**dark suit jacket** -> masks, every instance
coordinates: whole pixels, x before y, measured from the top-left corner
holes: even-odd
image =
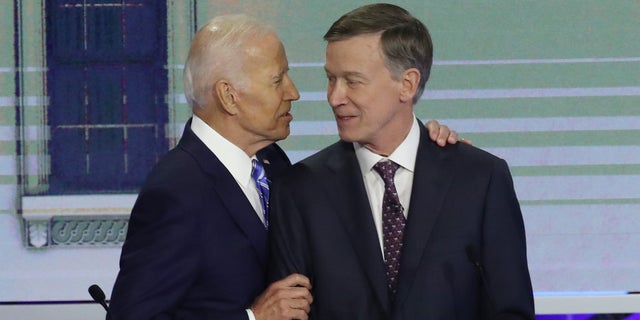
[[[130,217],[127,236],[121,252],[120,271],[113,289],[110,305],[112,319],[248,319],[245,310],[266,287],[267,231],[251,205],[233,177],[217,158],[191,130],[189,120],[178,145],[172,150],[153,168],[140,192]],[[268,159],[267,174],[289,167],[289,160],[281,149],[275,144],[258,152],[258,157],[263,160]]]
[[[389,302],[383,258],[359,166],[352,144],[340,141],[292,167],[272,188],[270,236],[270,281],[294,272],[305,274],[312,280],[314,300],[310,318],[335,320],[418,319],[446,320],[465,319],[489,319],[488,313],[495,315],[490,319],[534,319],[532,289],[527,264],[523,220],[506,162],[477,148],[461,143],[441,148],[429,140],[426,130],[421,127],[421,137],[415,166],[413,186],[401,260],[397,295],[393,304]],[[483,271],[486,282],[473,262],[478,262]],[[472,250],[472,260],[466,252]]]

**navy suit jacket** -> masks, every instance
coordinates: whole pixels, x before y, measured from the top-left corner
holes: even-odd
[[[110,314],[112,320],[127,319],[248,319],[245,310],[266,287],[267,231],[248,200],[232,176],[217,158],[191,130],[189,120],[178,145],[159,161],[149,175],[139,194],[130,217],[127,236],[123,246],[120,261],[120,270],[111,295]],[[268,175],[289,167],[290,163],[284,152],[275,144],[258,152],[258,158],[270,164],[265,166]]]
[[[347,319],[351,320],[402,319],[448,320],[463,319],[534,319],[533,294],[527,265],[524,224],[508,167],[505,161],[467,144],[460,143],[442,148],[429,140],[427,132],[422,128],[415,168],[410,206],[407,220],[395,303],[390,303],[382,254],[359,166],[352,143],[340,141],[295,165],[277,180],[271,191],[270,254],[269,278],[274,281],[294,272],[305,274],[311,278],[314,301],[311,310],[311,319]]]

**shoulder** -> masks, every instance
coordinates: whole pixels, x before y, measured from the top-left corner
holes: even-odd
[[[508,165],[505,160],[489,152],[475,146],[462,143],[441,147],[432,141],[423,139],[420,145],[416,162],[417,165],[434,166],[440,170],[444,170],[456,175],[471,177],[489,176],[494,174],[497,170],[509,173]]]
[[[294,164],[282,174],[281,178],[287,181],[288,184],[297,181],[308,181],[309,178],[324,178],[329,171],[335,170],[343,165],[351,159],[349,156],[351,154],[355,157],[352,144],[343,141],[339,141]]]
[[[260,150],[256,155],[260,160],[269,164],[267,173],[270,177],[279,176],[284,171],[291,166],[290,160],[287,155],[281,147],[275,143],[274,143]]]
[[[163,157],[158,162],[152,169],[145,182],[145,185],[152,185],[170,183],[168,184],[184,183],[195,180],[194,182],[203,178],[199,163],[198,162],[194,155],[187,152],[179,147],[176,147],[170,151]]]
[[[487,151],[475,146],[462,143],[457,143],[457,149],[456,147],[457,154],[456,156],[464,163],[484,165],[489,165],[493,166],[498,162],[503,162],[504,160],[493,154]]]
[[[350,155],[355,155],[354,149],[352,143],[340,140],[334,143],[312,155],[300,161],[299,164],[313,168],[323,167],[334,162],[339,159],[342,159]]]
[[[476,146],[460,142],[453,144],[448,144],[442,147],[430,139],[426,127],[420,126],[420,137],[417,158],[417,163],[422,163],[424,162],[433,164],[438,163],[446,163],[448,167],[453,167],[457,169],[464,168],[474,169],[482,171],[493,167],[498,163],[504,163],[504,160],[493,154]]]
[[[261,158],[267,159],[271,162],[276,162],[285,163],[290,165],[289,159],[285,152],[277,143],[274,143],[260,150],[256,155]]]
[[[307,168],[311,170],[319,170],[330,167],[342,162],[351,155],[355,156],[355,154],[352,143],[346,142],[341,140],[331,145],[304,159],[293,166],[297,168]]]
[[[198,159],[196,155],[181,147],[177,146],[160,159],[147,176],[139,192],[138,201],[146,204],[155,203],[154,206],[166,206],[186,212],[199,212],[192,209],[218,203],[211,198],[215,195],[216,185],[224,181],[225,168],[212,153],[203,158]],[[161,211],[168,211],[161,207]]]

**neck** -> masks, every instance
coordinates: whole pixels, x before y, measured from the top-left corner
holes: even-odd
[[[412,113],[410,117],[403,117],[402,121],[398,127],[400,128],[392,130],[388,129],[385,131],[392,131],[387,134],[383,134],[381,138],[375,143],[367,143],[362,145],[374,153],[375,153],[384,157],[391,155],[406,138],[411,130],[414,122],[414,117]]]
[[[258,151],[268,146],[274,142],[269,140],[259,139],[253,134],[243,129],[234,119],[223,113],[210,113],[196,112],[194,109],[194,114],[204,121],[205,123],[219,134],[242,150],[250,157],[254,156]]]

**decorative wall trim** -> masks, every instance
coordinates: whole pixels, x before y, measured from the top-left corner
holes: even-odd
[[[22,197],[24,242],[25,248],[38,249],[56,247],[110,247],[122,245],[126,236],[128,225],[129,214],[137,196],[133,194],[125,195],[83,195],[61,196],[28,196]]]
[[[25,238],[25,247],[35,249],[55,247],[106,247],[121,246],[125,239],[128,225],[128,215],[121,215],[119,216],[55,216],[47,220],[37,219],[30,220],[26,219],[24,221],[26,240]]]

